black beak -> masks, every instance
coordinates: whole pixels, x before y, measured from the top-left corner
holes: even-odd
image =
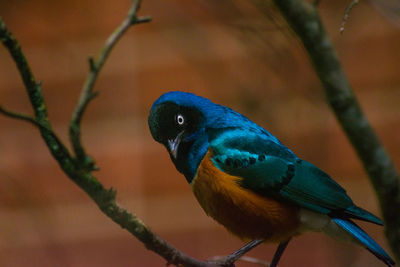
[[[168,140],[168,146],[170,154],[172,155],[174,159],[177,159],[177,156],[179,145],[181,141],[181,137],[183,133],[183,131],[182,130],[175,138],[175,139]]]

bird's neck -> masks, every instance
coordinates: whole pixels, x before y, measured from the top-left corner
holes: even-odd
[[[198,138],[192,142],[182,142],[179,147],[178,153],[176,159],[172,158],[172,159],[177,170],[183,174],[188,182],[191,183],[195,176],[199,165],[201,161],[207,153],[208,147],[208,141],[206,137],[202,138]]]

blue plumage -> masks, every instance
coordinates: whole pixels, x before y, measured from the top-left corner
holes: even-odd
[[[333,221],[338,225],[348,232],[359,242],[372,253],[377,257],[387,264],[389,266],[391,266],[395,264],[393,260],[390,257],[372,238],[353,222],[349,220],[345,220],[340,218],[333,218]]]
[[[246,117],[239,113],[238,113],[227,107],[213,103],[208,99],[201,97],[191,93],[186,93],[178,91],[174,91],[163,94],[153,104],[151,111],[153,110],[162,103],[171,102],[184,107],[188,107],[199,110],[203,115],[204,119],[202,127],[209,129],[238,128],[256,132],[260,134],[263,137],[270,139],[271,141],[279,143],[278,139],[270,133],[250,120]]]
[[[177,91],[164,94],[155,101],[151,109],[149,120],[150,129],[154,138],[166,146],[177,169],[184,174],[190,184],[195,178],[200,164],[207,153],[211,152],[211,160],[214,166],[227,175],[239,178],[238,182],[240,187],[267,198],[272,198],[321,215],[333,221],[389,266],[395,265],[383,249],[378,246],[369,236],[349,219],[353,218],[378,224],[382,224],[381,220],[367,211],[355,205],[344,189],[327,174],[312,164],[299,158],[270,133],[247,118],[229,108],[213,103],[209,100],[192,94]]]

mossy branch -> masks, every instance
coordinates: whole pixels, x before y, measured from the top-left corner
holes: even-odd
[[[10,110],[5,109],[4,107],[0,106],[0,113],[1,113],[6,116],[16,119],[26,121],[39,128],[45,128],[45,126],[40,124],[35,118],[29,115],[15,112]]]
[[[357,153],[369,176],[371,182],[377,194],[385,224],[386,235],[396,260],[400,262],[400,183],[399,176],[392,161],[382,145],[363,112],[353,92],[350,84],[342,68],[334,48],[325,31],[316,6],[307,1],[299,0],[274,0],[276,5],[290,26],[299,37],[308,53],[318,76],[324,88],[327,99],[336,117]]]
[[[81,141],[80,123],[84,112],[90,102],[98,94],[93,89],[100,71],[116,43],[131,26],[150,21],[151,17],[138,17],[137,13],[140,7],[141,0],[134,0],[126,18],[107,40],[96,60],[89,58],[89,73],[82,89],[81,95],[72,116],[69,133],[74,155],[70,153],[66,147],[55,134],[48,118],[46,106],[41,91],[41,83],[36,81],[33,74],[17,40],[8,29],[0,17],[0,38],[3,44],[7,48],[16,64],[26,89],[34,111],[34,116],[23,114],[8,110],[0,106],[0,113],[11,118],[27,121],[39,129],[48,148],[66,175],[91,197],[102,212],[141,241],[147,249],[151,250],[164,258],[168,264],[179,266],[207,267],[216,266],[234,266],[234,262],[251,249],[253,246],[246,246],[236,253],[217,261],[200,261],[185,254],[177,249],[154,233],[135,215],[120,207],[116,202],[116,192],[113,188],[107,189],[90,173],[96,169],[94,162],[86,153]]]

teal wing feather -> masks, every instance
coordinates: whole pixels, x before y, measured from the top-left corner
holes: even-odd
[[[320,213],[327,214],[333,217],[354,218],[372,222],[378,224],[382,224],[381,220],[372,214],[356,206],[347,194],[345,190],[324,172],[309,162],[300,159],[287,148],[275,139],[271,139],[256,132],[234,128],[236,129],[210,130],[210,147],[213,152],[212,160],[217,168],[231,175],[243,178],[240,185],[259,194],[271,196],[294,203],[300,206]]]

